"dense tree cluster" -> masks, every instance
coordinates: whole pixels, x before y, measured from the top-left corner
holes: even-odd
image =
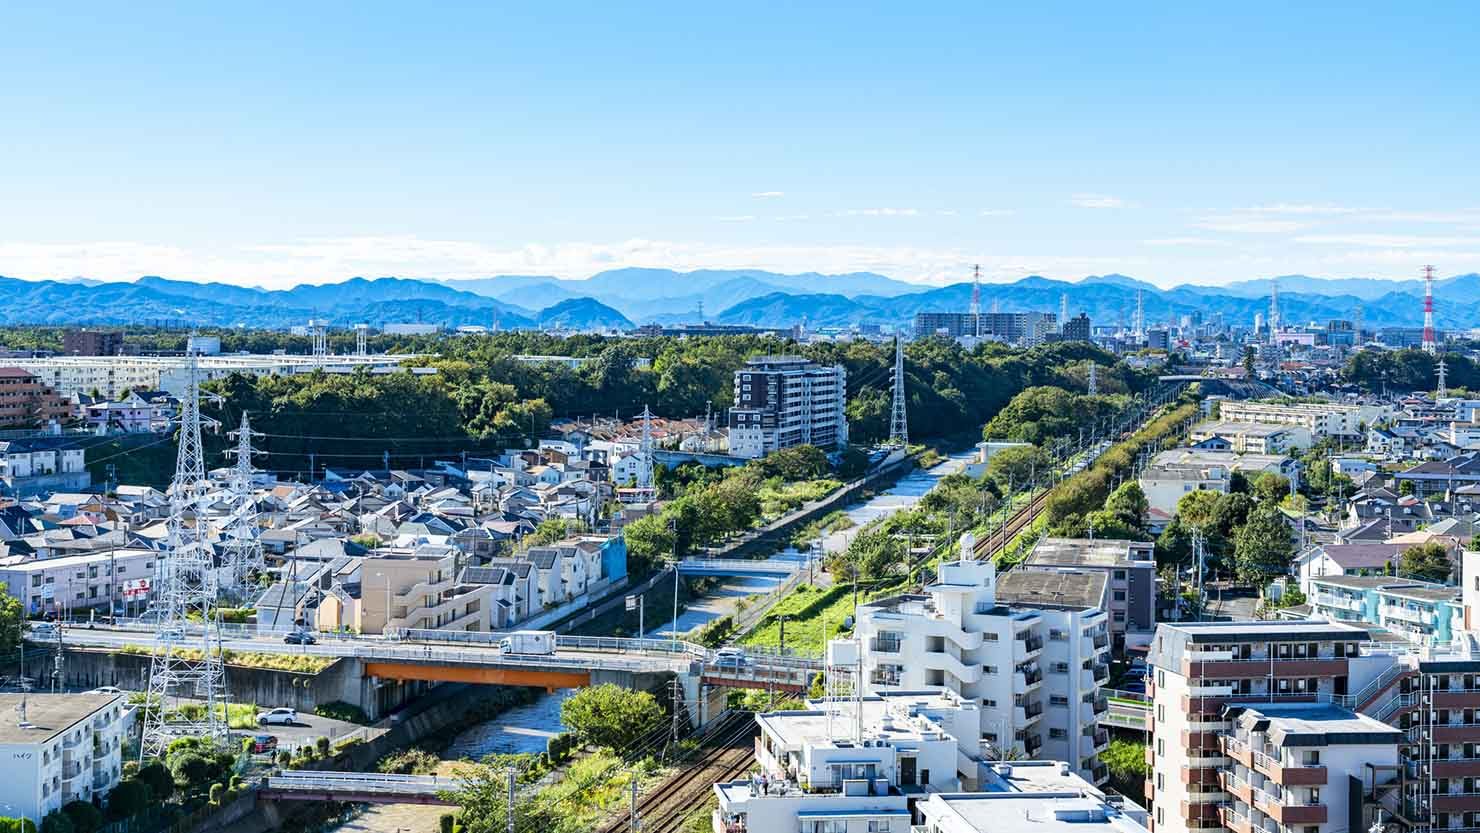
[[[1440,357],[1417,349],[1405,349],[1394,351],[1378,351],[1366,350],[1353,353],[1342,370],[1342,378],[1368,391],[1379,392],[1385,388],[1390,391],[1434,390],[1437,383],[1436,365]],[[1452,389],[1480,390],[1480,366],[1469,356],[1463,353],[1446,353],[1442,355],[1447,367],[1447,386]]]

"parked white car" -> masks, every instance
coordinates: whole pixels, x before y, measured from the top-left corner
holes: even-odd
[[[111,686],[103,686],[89,691],[88,694],[121,695],[125,693],[119,688]]]
[[[744,649],[736,648],[721,648],[714,653],[714,664],[721,667],[745,667],[749,661]]]
[[[297,722],[296,709],[281,707],[258,713],[257,722],[261,725],[277,724],[282,725],[292,725]]]

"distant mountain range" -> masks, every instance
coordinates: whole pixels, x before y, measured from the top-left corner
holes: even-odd
[[[783,274],[757,270],[703,270],[685,273],[670,270],[629,268],[605,271],[583,281],[530,275],[444,281],[400,278],[354,278],[337,284],[307,285],[276,291],[216,283],[198,283],[147,276],[131,283],[102,282],[81,278],[62,281],[30,281],[0,277],[0,323],[138,324],[161,321],[188,321],[205,325],[282,328],[322,317],[337,326],[422,321],[452,326],[496,324],[502,329],[622,330],[646,323],[670,324],[702,321],[763,326],[907,325],[918,311],[967,311],[972,291],[969,282],[931,288],[868,272],[833,275],[813,273]],[[982,284],[983,310],[1058,312],[1061,296],[1067,296],[1070,315],[1086,312],[1097,324],[1130,322],[1141,291],[1148,323],[1175,321],[1185,313],[1222,314],[1230,324],[1249,325],[1257,313],[1268,313],[1270,280],[1249,280],[1215,288],[1188,284],[1165,290],[1124,275],[1111,274],[1070,282],[1033,276],[1007,284]],[[1366,326],[1420,326],[1423,282],[1359,278],[1326,279],[1293,275],[1279,277],[1282,319],[1294,323],[1351,317],[1360,306]],[[1480,274],[1465,274],[1436,281],[1436,320],[1441,328],[1480,327]]]

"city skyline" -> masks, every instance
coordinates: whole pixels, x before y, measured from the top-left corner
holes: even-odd
[[[1471,95],[1480,61],[1464,44],[1476,29],[1473,8],[1450,3],[1422,21],[1393,10],[1335,14],[1318,8],[1179,9],[1144,18],[1083,4],[1057,18],[1022,9],[984,10],[960,4],[923,13],[854,8],[766,10],[749,17],[683,7],[615,10],[592,4],[545,11],[425,10],[408,19],[387,6],[221,10],[208,17],[161,9],[61,15],[41,8],[3,12],[12,47],[1,85],[0,274],[30,279],[130,279],[147,274],[277,288],[366,276],[464,278],[533,273],[573,279],[620,266],[843,272],[870,271],[930,285],[962,281],[977,262],[988,282],[1124,273],[1163,287],[1296,275],[1412,279],[1430,261],[1446,275],[1480,271],[1480,201],[1466,137],[1480,125]]]

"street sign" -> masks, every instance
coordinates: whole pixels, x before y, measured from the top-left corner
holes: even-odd
[[[150,579],[144,578],[125,581],[123,585],[123,596],[127,599],[138,599],[149,595],[151,588],[151,584]]]
[[[627,595],[625,598],[625,610],[629,611],[638,609],[639,597],[635,595]]]

